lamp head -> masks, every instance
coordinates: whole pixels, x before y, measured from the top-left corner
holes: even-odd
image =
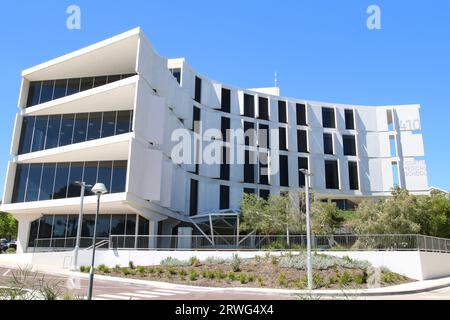
[[[299,171],[303,174],[307,176],[308,174],[309,176],[309,171],[306,169],[299,169]]]
[[[95,193],[96,195],[103,194],[107,193],[108,191],[106,187],[103,183],[96,183],[91,190],[91,192]]]

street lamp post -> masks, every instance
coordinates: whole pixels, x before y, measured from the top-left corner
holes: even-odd
[[[73,264],[72,268],[74,271],[78,269],[78,254],[80,246],[81,237],[82,225],[83,217],[84,201],[85,191],[86,187],[92,187],[92,185],[88,185],[83,181],[75,181],[75,184],[80,185],[81,189],[80,194],[80,210],[78,222],[76,241],[74,252]]]
[[[96,183],[92,189],[91,191],[95,194],[97,195],[97,205],[95,221],[94,227],[93,242],[92,254],[92,258],[89,276],[88,293],[87,298],[88,300],[92,300],[93,283],[94,277],[94,265],[95,261],[96,239],[96,233],[98,218],[99,214],[100,200],[101,195],[107,193],[107,189],[103,183]]]
[[[307,269],[308,289],[312,291],[313,285],[312,267],[311,244],[311,237],[310,216],[310,212],[309,189],[309,182],[311,174],[307,169],[299,169],[304,174],[305,178],[305,191],[306,213],[306,218],[307,240]]]

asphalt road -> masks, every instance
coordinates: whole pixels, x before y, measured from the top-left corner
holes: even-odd
[[[402,295],[380,296],[338,297],[319,297],[314,295],[306,297],[291,297],[283,295],[273,294],[237,293],[225,292],[218,288],[205,289],[193,287],[177,286],[168,288],[164,286],[152,285],[140,285],[125,283],[111,280],[95,279],[93,293],[94,300],[278,300],[295,299],[328,300],[332,299],[343,300],[450,300],[450,287],[432,291],[414,294]],[[52,282],[59,282],[72,297],[81,298],[86,298],[88,282],[85,278],[63,276],[59,276],[47,274],[44,278]],[[17,270],[0,267],[0,286],[6,286]]]

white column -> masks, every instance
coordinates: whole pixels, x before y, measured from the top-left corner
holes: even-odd
[[[156,221],[150,220],[149,225],[149,248],[156,248],[157,244],[157,237],[156,237],[158,234],[158,222]]]
[[[19,217],[15,216],[15,217],[18,221],[17,247],[17,253],[25,253],[27,249],[28,245],[28,241],[30,228],[30,223],[40,217],[40,215],[30,215],[22,216],[22,215]]]

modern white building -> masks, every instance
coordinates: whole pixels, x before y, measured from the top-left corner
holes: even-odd
[[[429,193],[418,105],[388,106],[377,107],[316,102],[279,96],[279,88],[244,89],[214,81],[198,73],[182,59],[166,59],[156,53],[142,31],[138,28],[23,71],[18,106],[1,210],[12,213],[19,222],[18,250],[22,252],[46,248],[70,248],[74,246],[80,205],[80,188],[74,181],[83,181],[92,185],[97,182],[104,182],[110,192],[101,198],[101,213],[97,233],[99,240],[108,239],[110,235],[127,235],[115,246],[131,248],[145,248],[158,245],[149,235],[210,234],[209,226],[219,220],[233,228],[237,227],[225,217],[236,215],[244,193],[255,193],[265,197],[283,192],[297,192],[305,186],[305,179],[298,169],[307,168],[312,172],[311,187],[317,197],[336,202],[342,208],[349,207],[364,197],[389,196],[391,188],[396,185],[406,188],[416,195]],[[92,245],[96,197],[88,192],[85,197],[82,247]],[[210,162],[213,157],[229,161]],[[248,133],[243,137],[236,128]]]

